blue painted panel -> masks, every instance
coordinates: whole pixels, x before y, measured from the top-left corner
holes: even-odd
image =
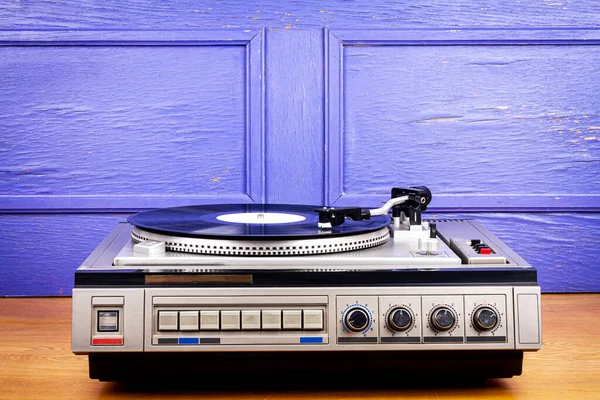
[[[324,61],[322,48],[323,32],[316,30],[303,31],[268,31],[267,51],[270,56],[267,63],[267,136],[266,155],[267,201],[274,203],[323,204],[323,194],[323,76],[320,72]]]
[[[10,46],[129,46],[133,45],[140,46],[233,46],[246,45],[258,35],[260,36],[260,31],[247,29],[225,29],[221,28],[205,29],[86,29],[69,30],[61,29],[42,29],[36,27],[32,29],[0,29],[0,44]]]
[[[1,169],[0,192],[16,195],[111,195],[239,194],[245,191],[245,47],[168,47],[162,48],[128,47],[92,48],[38,47],[32,48],[10,47],[0,49],[0,86],[5,89],[0,93]]]
[[[443,209],[484,209],[581,210],[600,209],[600,187],[597,179],[600,156],[600,132],[599,104],[593,94],[600,88],[596,77],[599,73],[600,46],[590,45],[600,43],[598,30],[570,31],[462,31],[457,34],[437,31],[359,31],[353,30],[328,35],[329,75],[328,157],[329,203],[336,201],[344,193],[337,205],[345,205],[387,194],[390,186],[426,182],[436,194],[436,207]],[[432,46],[437,41],[458,42],[467,40],[485,43],[477,46]],[[547,39],[558,46],[541,46]],[[511,46],[521,41],[531,46]],[[366,43],[370,46],[356,46],[351,43]]]
[[[593,26],[599,23],[600,5],[596,0],[560,1],[462,0],[379,1],[365,0],[342,1],[336,0],[309,0],[297,1],[259,0],[211,1],[181,0],[166,3],[161,0],[106,0],[101,2],[90,0],[42,0],[32,1],[4,0],[0,9],[0,26],[18,28],[29,27],[96,28],[149,27],[227,26],[272,27],[283,29],[296,29],[306,27],[371,27],[386,28],[426,26],[458,27],[475,26]]]
[[[0,105],[4,106],[0,115],[0,171],[6,179],[0,185],[0,208],[5,211],[71,210],[130,210],[201,202],[264,201],[264,68],[263,33],[246,30],[195,30],[189,31],[0,31],[0,51],[3,56],[0,85],[7,88],[0,96]]]
[[[80,214],[67,216],[58,214],[36,215],[5,215],[0,215],[0,296],[51,296],[70,295],[73,287],[74,272],[78,267],[118,222],[126,219],[126,215],[108,214]]]
[[[6,158],[0,151],[0,170],[12,171],[12,186],[0,190],[0,210],[15,212],[109,212],[194,203],[258,201],[307,203],[336,200],[347,177],[348,193],[336,203],[374,205],[387,196],[389,184],[434,184],[436,199],[433,210],[600,210],[600,196],[595,190],[596,146],[594,129],[576,131],[597,116],[595,68],[598,63],[594,30],[574,29],[599,25],[600,4],[593,0],[579,0],[573,3],[455,0],[427,0],[419,2],[327,1],[282,2],[278,1],[227,2],[108,0],[102,2],[54,0],[30,2],[7,0],[0,7],[0,28],[31,29],[28,33],[2,32],[3,38],[45,46],[23,49],[24,59],[1,58],[0,69],[13,72],[10,82],[1,75],[0,143],[11,128],[10,140],[28,151]],[[73,270],[120,217],[113,215],[39,215],[0,215],[0,243],[0,294],[52,295],[69,293]],[[372,67],[371,83],[379,81],[377,60],[398,51],[398,36],[419,42],[487,45],[471,49],[475,66],[463,59],[448,76],[440,66],[429,69],[440,77],[423,76],[424,83],[452,83],[472,68],[479,90],[467,78],[468,98],[441,88],[446,100],[429,114],[413,108],[415,124],[399,118],[398,108],[382,108],[369,102],[370,86],[364,94],[347,89],[343,71],[349,71],[342,45],[366,44],[350,56],[351,68]],[[591,252],[580,251],[579,243],[597,248],[598,215],[501,214],[486,224],[540,269],[543,291],[597,291],[599,279]],[[359,144],[382,136],[369,128],[369,109],[383,112],[375,122],[381,127],[404,124],[404,133],[426,132],[418,139],[441,165],[454,167],[462,159],[489,172],[480,186],[473,185],[466,200],[459,191],[469,184],[466,178],[448,179],[445,170],[430,183],[434,171],[426,161],[424,175],[405,159],[395,165],[408,166],[386,176],[387,158],[367,169],[372,154]],[[144,67],[179,75],[151,81],[152,103],[165,104],[180,98],[197,107],[175,126],[156,126],[142,87],[131,93],[120,90],[104,69],[117,67],[122,88],[141,80]],[[106,122],[95,121],[87,109],[52,109],[50,93],[38,92],[25,80],[37,76],[40,85],[80,99],[113,95],[99,101],[114,105],[134,94],[144,107],[124,102],[123,115],[98,113]],[[228,141],[206,136],[173,138],[178,128],[202,127],[200,115],[219,125],[214,114],[229,105],[237,110],[222,120]],[[139,157],[128,164],[113,144],[129,143],[139,140],[154,156],[159,147],[174,155],[174,162],[156,167]],[[224,171],[233,163],[241,169],[215,182],[198,183],[202,176],[178,175],[177,167]],[[389,68],[391,82],[399,81],[395,74],[403,71],[413,78],[420,76],[411,69],[434,62],[413,49],[420,62],[403,58]],[[576,44],[585,39],[585,50],[575,54],[572,47],[545,46],[541,52],[507,45],[507,38],[518,44],[543,41],[544,34],[553,38],[543,44]],[[472,151],[456,144],[465,137],[481,148],[507,149],[506,141],[519,145],[477,162]],[[484,92],[509,103],[510,109],[475,110]],[[539,172],[541,179],[525,170],[530,179],[498,170],[510,160]],[[568,27],[544,32],[519,29],[474,33],[464,27]],[[354,143],[331,134],[331,122],[342,128],[347,121],[355,123]],[[157,182],[138,172],[113,168],[105,158],[113,156],[113,164],[158,170]],[[523,75],[501,94],[488,84],[506,78],[507,71]],[[331,161],[342,158],[349,147],[356,146],[350,174]],[[120,122],[137,121],[139,136],[117,135]],[[38,145],[39,154],[17,139],[14,129],[29,125],[24,137]],[[149,54],[148,65],[127,65],[127,53]],[[54,73],[61,67],[87,71],[89,80]],[[540,191],[531,197],[507,184],[509,178],[523,186],[531,184]],[[323,49],[322,27],[333,28],[335,45]],[[39,71],[30,63],[54,51],[65,54],[55,60],[48,56]],[[543,191],[559,184],[575,190],[540,197]],[[92,165],[86,166],[80,148],[93,146]],[[341,100],[366,108],[347,116]],[[370,53],[374,43],[384,41],[391,53]],[[463,112],[463,119],[428,120],[446,116],[446,110]],[[39,177],[16,174],[14,159]],[[399,28],[452,28],[433,32],[385,30]],[[375,183],[360,182],[360,171],[367,170],[376,177]],[[93,92],[79,90],[77,85],[93,82],[95,74],[99,77]],[[8,64],[17,62],[24,66],[21,81]],[[416,144],[406,147],[412,160],[422,154]],[[534,101],[527,109],[516,108],[522,96]],[[214,59],[239,62],[217,70]],[[109,138],[106,142],[88,133],[89,126]],[[179,110],[174,106],[159,117],[177,117]],[[0,48],[0,55],[16,55],[17,48]],[[520,138],[512,128],[525,125],[529,130]],[[418,84],[408,81],[409,94],[418,95]],[[245,90],[229,96],[225,91],[243,84]],[[557,106],[554,124],[544,112]],[[114,32],[83,31],[79,28],[118,29]],[[214,77],[226,86],[206,84],[207,77]],[[467,118],[477,112],[494,122]],[[487,46],[490,41],[506,41],[501,48]],[[190,35],[189,27],[212,29]],[[63,133],[57,122],[71,118]],[[198,66],[212,70],[213,75],[200,73]],[[131,67],[131,84],[122,74]],[[165,186],[169,172],[176,184]],[[259,30],[269,27],[267,42]],[[80,58],[68,54],[102,54]],[[158,54],[171,54],[173,59],[159,59]],[[181,85],[165,85],[166,80],[177,80]],[[108,182],[115,180],[117,190],[111,191]],[[386,94],[383,84],[373,93]],[[219,105],[211,104],[213,94],[217,94]],[[47,154],[52,149],[58,150],[55,159]],[[143,29],[170,28],[165,30],[139,32]],[[433,105],[417,98],[416,105]],[[24,100],[20,88],[32,96]],[[63,179],[55,178],[59,165]],[[25,113],[38,125],[26,122]],[[454,56],[467,56],[469,48]],[[146,132],[157,133],[153,142]],[[35,162],[52,162],[48,168]],[[453,150],[439,144],[446,140]],[[570,62],[562,66],[560,56]],[[93,121],[86,125],[78,117]],[[461,188],[453,184],[463,179]]]
[[[43,296],[70,295],[73,284],[73,274],[75,270],[118,222],[124,220],[127,215],[105,214],[76,214],[62,215],[52,214],[40,215],[0,215],[0,296]],[[600,240],[600,214],[436,214],[428,213],[427,218],[472,218],[481,222],[539,270],[539,281],[544,292],[583,292],[600,291],[600,268],[598,268],[597,251]]]

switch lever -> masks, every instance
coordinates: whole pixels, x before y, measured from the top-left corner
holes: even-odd
[[[431,239],[435,239],[437,235],[437,228],[436,223],[430,223],[429,225],[430,233],[430,237]]]
[[[429,238],[419,239],[418,246],[419,251],[429,255],[430,254],[437,254],[439,251],[439,242],[437,238],[437,228],[435,223],[430,223],[429,226],[430,231]]]

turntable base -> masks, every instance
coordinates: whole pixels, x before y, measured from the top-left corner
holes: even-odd
[[[222,376],[236,376],[235,386],[242,388],[261,386],[267,381],[271,387],[289,388],[301,388],[306,386],[306,382],[319,383],[335,388],[335,382],[340,382],[341,386],[348,385],[348,377],[359,373],[365,387],[394,388],[405,385],[412,380],[436,375],[437,384],[467,379],[474,380],[492,378],[509,378],[522,373],[523,351],[411,351],[400,354],[396,351],[383,352],[375,351],[361,353],[358,359],[356,354],[336,352],[253,352],[184,354],[162,353],[112,354],[89,354],[90,378],[103,381],[146,382],[150,380],[167,381],[184,381],[191,380],[208,389],[219,389]]]
[[[120,380],[163,373],[187,374],[192,368],[203,375],[220,374],[255,375],[267,370],[271,376],[288,369],[295,376],[347,374],[357,371],[374,379],[389,375],[391,370],[407,375],[437,373],[444,376],[507,377],[520,374],[524,352],[540,350],[542,344],[540,291],[536,270],[499,239],[474,220],[422,220],[421,215],[432,195],[425,187],[392,190],[392,199],[379,209],[342,208],[259,204],[185,207],[137,213],[112,231],[76,272],[73,299],[72,352],[89,356],[91,377],[106,380]]]
[[[238,383],[238,379],[226,379],[226,385],[214,383],[212,387],[188,379],[171,382],[163,380],[150,380],[137,384],[111,384],[89,379],[88,357],[73,355],[68,347],[72,305],[70,298],[0,298],[0,376],[1,398],[16,400],[42,399],[47,400],[112,398],[145,399],[153,397],[169,400],[242,398],[252,400],[262,400],[266,398],[296,400],[319,399],[375,399],[406,398],[423,400],[439,398],[550,399],[559,397],[563,400],[593,398],[600,398],[600,388],[598,384],[600,333],[600,319],[588,317],[600,313],[600,294],[543,294],[542,299],[545,345],[543,351],[525,354],[522,376],[515,379],[489,380],[484,382],[470,377],[444,382],[437,377],[411,378],[408,382],[392,380],[381,386],[347,376],[339,381],[330,380],[324,375],[313,381],[294,376],[295,382],[286,387],[273,380]],[[582,328],[582,321],[586,321],[585,332]]]

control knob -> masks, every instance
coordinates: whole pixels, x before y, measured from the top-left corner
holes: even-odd
[[[406,331],[412,326],[413,322],[413,318],[411,312],[407,308],[403,307],[396,307],[391,310],[388,315],[388,327],[392,330],[398,332]]]
[[[344,320],[344,324],[347,329],[353,332],[362,332],[369,326],[371,322],[371,318],[368,312],[364,308],[360,307],[354,307],[346,312]]]
[[[491,330],[497,326],[498,320],[498,316],[495,310],[489,307],[484,306],[477,309],[473,315],[473,323],[476,329],[483,331],[487,331]]]
[[[433,329],[440,331],[447,331],[451,329],[455,325],[456,321],[456,317],[454,313],[451,309],[447,307],[442,306],[435,309],[432,313],[430,319],[430,323]]]

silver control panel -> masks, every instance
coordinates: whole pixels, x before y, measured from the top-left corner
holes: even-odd
[[[73,352],[81,354],[96,352],[135,351],[192,351],[363,350],[506,349],[538,350],[542,344],[541,329],[540,288],[536,286],[494,287],[371,287],[287,288],[165,288],[98,289],[76,288],[73,292]]]

